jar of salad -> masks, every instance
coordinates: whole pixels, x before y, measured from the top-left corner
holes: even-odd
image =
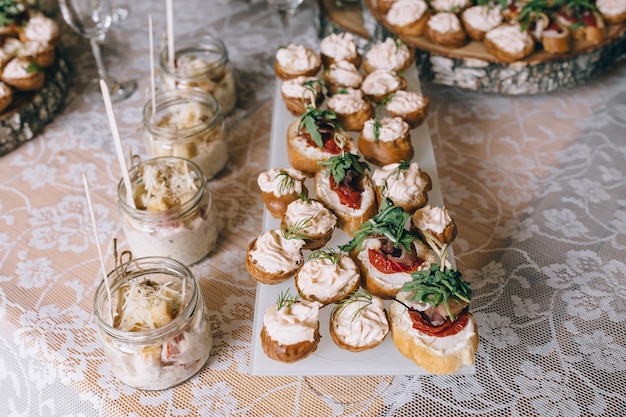
[[[131,193],[133,201],[129,201],[129,196],[124,181],[120,180],[118,187],[118,205],[122,219],[122,225],[129,245],[133,254],[138,257],[161,256],[172,258],[186,265],[194,264],[206,256],[214,247],[217,240],[218,231],[212,196],[204,176],[198,165],[186,159],[175,157],[160,157],[141,162],[130,169],[129,174],[132,189]]]
[[[159,59],[163,84],[166,89],[192,87],[199,88],[215,96],[221,107],[222,114],[226,115],[234,109],[237,101],[235,80],[226,47],[221,39],[209,35],[205,35],[198,38],[188,38],[177,41],[174,58],[171,63],[167,47],[162,50]]]
[[[204,300],[192,272],[186,266],[175,260],[161,257],[151,257],[130,259],[118,265],[107,275],[110,288],[110,295],[104,280],[97,288],[94,299],[94,312],[98,339],[115,376],[125,384],[141,390],[163,390],[182,383],[199,371],[208,360],[212,347],[212,335]]]
[[[144,136],[149,157],[175,156],[191,160],[199,165],[207,179],[210,179],[223,169],[228,160],[228,153],[224,120],[219,105],[214,97],[202,90],[189,88],[182,89],[161,91],[156,94],[154,104],[151,99],[144,105],[143,114]]]

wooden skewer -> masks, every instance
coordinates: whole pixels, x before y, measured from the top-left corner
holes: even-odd
[[[95,237],[96,244],[102,273],[107,293],[109,304],[111,307],[112,298],[111,289],[102,252],[100,243],[95,214],[93,207],[88,181],[84,172],[83,174],[83,182],[89,211],[93,230]],[[110,314],[109,318],[110,320],[110,324],[112,324],[112,312],[110,307],[108,310]]]
[[[132,207],[136,208],[133,196],[132,187],[124,153],[122,146],[113,110],[109,92],[106,82],[102,79],[100,79],[100,84],[101,90],[104,100],[106,110],[111,131],[113,136],[117,154],[122,173],[122,175],[125,185],[127,197],[127,203]]]
[[[166,14],[167,30],[168,52],[168,58],[170,67],[173,71],[175,67],[175,51],[174,44],[173,9],[173,4],[172,0],[166,0]]]
[[[155,79],[154,56],[153,26],[152,15],[150,13],[148,18],[149,34],[150,61],[150,86],[151,92],[152,112],[151,119],[154,120],[156,112],[156,100]]]

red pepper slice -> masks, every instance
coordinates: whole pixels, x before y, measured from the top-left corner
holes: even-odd
[[[368,253],[368,258],[370,263],[379,271],[386,274],[396,273],[400,272],[409,273],[417,270],[423,263],[424,259],[417,257],[415,261],[408,265],[400,264],[388,258],[383,253],[369,248]]]
[[[345,183],[336,184],[336,183],[332,174],[329,178],[330,188],[337,194],[342,205],[355,209],[360,208],[362,199],[361,191],[352,187],[351,184],[343,184]]]
[[[411,318],[413,323],[412,327],[417,330],[429,336],[443,337],[455,335],[464,329],[468,322],[469,318],[469,314],[467,310],[464,311],[459,314],[454,322],[447,320],[440,326],[432,326],[424,316],[422,313],[416,310],[408,310],[409,315]]]

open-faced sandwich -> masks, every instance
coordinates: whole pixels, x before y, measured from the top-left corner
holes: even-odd
[[[449,47],[457,48],[463,46],[467,41],[467,36],[462,26],[459,18],[455,13],[447,12],[440,12],[432,16],[428,21],[426,25],[425,34],[433,43]]]
[[[320,55],[323,66],[327,68],[333,64],[342,61],[348,61],[358,68],[361,63],[361,56],[358,51],[356,43],[352,34],[347,32],[341,33],[333,33],[326,36],[320,41]]]
[[[618,24],[624,22],[626,19],[626,1],[622,0],[596,0],[596,6],[601,15],[606,22],[612,24]]]
[[[350,88],[357,89],[361,87],[363,81],[363,77],[355,65],[347,61],[339,61],[332,64],[328,67],[324,69],[322,76],[325,85],[328,91],[331,95],[336,93],[340,89]]]
[[[429,101],[428,97],[418,92],[412,91],[399,90],[387,97],[383,101],[384,106],[391,117],[399,117],[407,123],[411,130],[421,125],[427,117],[429,105]]]
[[[472,298],[469,284],[464,281],[460,272],[447,266],[445,260],[445,247],[440,247],[441,260],[440,264],[434,263],[428,268],[411,274],[411,280],[403,285],[389,308],[390,322],[392,338],[398,350],[405,356],[427,371],[434,374],[451,374],[456,372],[463,366],[473,366],[478,345],[478,330],[473,315],[467,310]]]
[[[423,0],[398,0],[394,1],[386,15],[387,21],[399,35],[412,36],[422,36],[426,27],[426,23],[431,16],[431,14],[428,9],[428,4]]]
[[[296,287],[302,298],[311,301],[317,301],[325,305],[340,302],[358,289],[360,285],[360,271],[352,259],[348,256],[331,249],[313,251],[294,277]]]
[[[406,90],[408,83],[405,77],[400,75],[393,71],[382,69],[371,71],[364,79],[360,89],[367,98],[376,103],[382,102],[387,96],[400,90]]]
[[[334,212],[338,220],[338,227],[349,234],[358,229],[361,224],[369,220],[377,211],[377,207],[373,182],[366,171],[370,169],[369,165],[357,155],[344,151],[341,155],[334,156],[321,163],[321,168],[314,177],[314,186],[317,197],[321,202]]]
[[[478,41],[482,41],[485,35],[489,30],[493,29],[502,23],[503,19],[501,5],[497,4],[487,4],[485,5],[475,5],[464,10],[461,16],[461,20],[464,28],[467,34],[470,38]]]
[[[361,131],[366,121],[370,119],[373,115],[374,110],[371,102],[363,96],[363,92],[359,89],[354,89],[348,88],[339,90],[328,99],[326,103],[328,109],[334,112],[341,127],[348,131]]]
[[[273,218],[282,218],[287,210],[287,206],[293,201],[298,199],[302,196],[306,196],[308,192],[304,183],[306,177],[304,173],[293,168],[272,168],[267,171],[260,173],[257,178],[257,183],[261,191],[263,202]]]
[[[274,67],[276,76],[283,81],[300,76],[315,76],[321,68],[321,59],[311,48],[301,45],[291,44],[287,46],[279,48],[276,54],[276,58]]]
[[[359,135],[358,140],[358,147],[364,158],[369,162],[382,166],[406,160],[411,160],[414,154],[414,150],[411,139],[411,134],[409,125],[400,117],[384,117],[381,119],[371,119],[365,122],[364,128]]]
[[[394,72],[399,72],[409,68],[413,62],[415,54],[413,48],[408,47],[405,43],[398,39],[388,37],[382,42],[374,44],[365,54],[362,64],[362,66],[366,73],[370,73],[378,69],[382,69]]]
[[[371,295],[365,289],[360,289],[335,306],[331,314],[330,325],[330,333],[333,341],[339,348],[353,352],[358,352],[374,348],[382,343],[389,332],[388,316],[382,298]]]
[[[422,240],[426,242],[432,239],[443,244],[451,244],[456,237],[457,233],[457,229],[456,224],[445,207],[432,206],[428,205],[415,211],[412,216],[410,230],[419,235]]]
[[[263,351],[268,357],[279,362],[292,363],[305,358],[317,349],[320,340],[319,325],[319,310],[322,305],[315,301],[302,300],[298,295],[292,296],[288,290],[279,294],[277,302],[269,306],[264,313],[262,330],[260,335]]]
[[[330,210],[317,200],[307,198],[305,194],[288,205],[285,213],[281,221],[282,226],[293,225],[298,225],[299,233],[306,242],[303,248],[313,250],[321,248],[331,239],[337,224],[337,218]]]
[[[302,251],[305,241],[298,233],[297,225],[289,225],[278,230],[273,229],[266,232],[251,241],[247,247],[246,262],[246,266],[249,273],[258,281],[265,284],[276,284],[284,281],[295,274],[304,262]]]
[[[532,37],[517,23],[504,23],[487,32],[484,39],[484,44],[488,52],[489,52],[497,58],[505,62],[512,62],[520,60],[528,56],[534,51],[535,43]]]
[[[281,96],[288,111],[295,117],[299,117],[305,112],[308,107],[319,107],[323,102],[325,98],[323,91],[323,84],[321,80],[314,77],[301,76],[284,81],[281,86]]]
[[[432,187],[432,181],[429,175],[425,171],[421,170],[417,162],[400,161],[402,162],[391,164],[375,169],[372,176],[376,189],[377,200],[380,208],[387,198],[391,200],[395,205],[401,207],[411,215],[418,209],[426,205],[428,201],[428,193]]]
[[[386,201],[378,214],[364,224],[354,233],[354,237],[339,249],[348,252],[358,266],[362,274],[362,284],[369,293],[387,299],[395,296],[402,286],[411,280],[411,273],[429,268],[431,263],[435,262],[435,256],[428,247],[408,231],[405,227],[410,216],[401,207],[392,205],[390,201]]]
[[[595,6],[586,0],[571,0],[562,4],[556,15],[556,21],[562,25],[569,28],[572,34],[572,38],[576,40],[584,40],[596,43],[600,42],[606,38],[606,27],[601,14]],[[540,0],[533,0],[534,3]]]
[[[310,106],[300,119],[294,121],[288,126],[287,135],[287,156],[292,167],[303,172],[308,176],[314,176],[319,168],[319,164],[331,157],[339,155],[343,152],[354,152],[356,147],[349,134],[338,125],[336,113],[328,109],[319,109]]]

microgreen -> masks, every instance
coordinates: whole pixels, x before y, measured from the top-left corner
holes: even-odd
[[[20,20],[21,15],[26,11],[24,5],[14,0],[0,0],[0,27],[10,25],[15,23]]]
[[[332,176],[336,184],[341,184],[344,180],[347,172],[352,170],[362,175],[365,171],[370,169],[369,164],[366,162],[361,160],[359,156],[350,152],[346,152],[339,155],[337,155],[318,163],[322,166],[329,167],[328,174]]]
[[[285,307],[289,308],[292,305],[300,301],[300,295],[298,294],[294,296],[290,294],[290,290],[289,287],[286,291],[282,291],[278,294],[277,303],[277,310],[279,311]]]
[[[410,215],[402,207],[393,205],[390,200],[385,199],[378,214],[366,222],[362,224],[358,230],[354,233],[354,237],[346,244],[339,247],[343,251],[348,252],[356,248],[361,249],[364,241],[370,236],[377,235],[387,238],[392,244],[394,248],[399,248],[400,244],[408,251],[412,250],[412,244],[415,238],[405,227]]]

